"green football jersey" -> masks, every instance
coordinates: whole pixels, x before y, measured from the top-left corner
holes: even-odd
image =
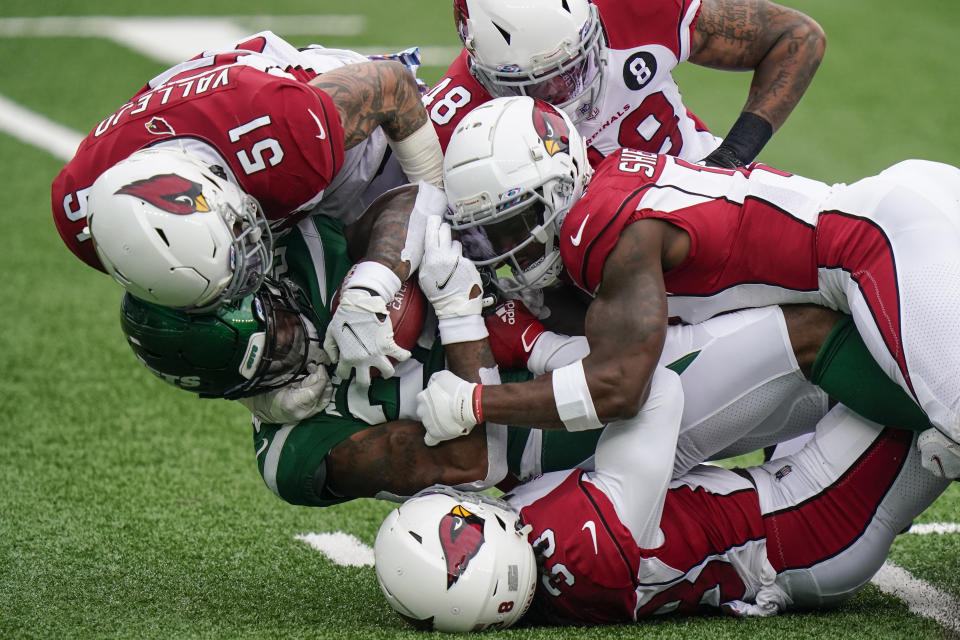
[[[343,381],[334,375],[333,366],[328,369],[336,389],[332,400],[323,412],[299,423],[282,425],[254,423],[254,444],[259,469],[267,486],[279,497],[295,505],[326,506],[349,500],[331,493],[326,485],[325,456],[336,444],[353,434],[370,426],[400,419],[416,420],[416,394],[422,390],[433,373],[445,368],[445,355],[439,340],[431,340],[432,344],[414,347],[412,358],[397,365],[396,375],[388,379],[376,378],[364,394],[352,378]],[[324,326],[318,328],[321,336],[330,317],[329,302],[350,267],[342,225],[332,218],[316,216],[303,221],[275,243],[274,275],[292,280],[306,292]],[[592,455],[601,430],[576,433],[507,428],[505,468],[521,479],[543,472],[569,468]],[[530,379],[528,371],[504,371],[501,375],[505,382]]]

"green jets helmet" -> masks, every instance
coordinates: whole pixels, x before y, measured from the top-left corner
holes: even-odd
[[[121,326],[136,356],[151,372],[171,384],[204,397],[233,399],[256,395],[287,384],[307,375],[307,363],[323,361],[321,341],[323,328],[302,291],[290,281],[267,279],[256,293],[204,314],[189,313],[149,303],[127,293],[121,304]]]

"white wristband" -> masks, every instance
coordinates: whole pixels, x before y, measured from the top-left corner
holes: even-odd
[[[586,380],[581,359],[552,372],[552,382],[555,401],[559,416],[568,431],[578,431],[601,428],[603,425],[598,418]]]
[[[388,140],[401,168],[411,183],[421,180],[439,187],[443,181],[443,154],[437,134],[429,118],[424,125],[402,140]]]
[[[387,302],[391,301],[399,290],[401,283],[400,279],[391,269],[380,263],[372,261],[362,261],[355,265],[343,288],[364,288],[373,291]]]
[[[476,341],[488,337],[488,332],[483,317],[479,315],[439,318],[438,323],[441,343],[445,345],[453,343]]]

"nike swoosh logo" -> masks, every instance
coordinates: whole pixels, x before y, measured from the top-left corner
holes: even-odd
[[[571,242],[575,247],[579,246],[582,240],[582,235],[586,224],[589,218],[590,214],[587,214],[584,218],[576,234],[571,236]]]
[[[326,139],[326,135],[325,130],[320,120],[316,114],[312,110],[308,108],[307,111],[313,118],[317,125],[319,129],[320,133],[316,135],[316,138],[322,140]]]
[[[341,332],[349,332],[353,337],[359,346],[362,347],[367,354],[370,355],[370,351],[366,346],[363,341],[353,328],[350,325],[346,324],[342,328]]]
[[[450,272],[447,276],[442,282],[436,282],[437,290],[443,290],[447,286],[455,272],[459,263],[459,256]]]
[[[589,520],[583,525],[582,530],[589,530],[592,538],[594,550],[595,554],[598,554],[598,548],[595,528],[595,524],[593,520]]]
[[[525,339],[527,332],[535,326],[532,324],[526,327],[521,335],[521,341],[525,352],[529,353],[533,347],[536,341],[536,337],[529,345]]]
[[[266,450],[269,445],[269,441],[268,439],[264,439],[261,445],[257,451],[256,450],[255,458],[258,458],[263,451]]]

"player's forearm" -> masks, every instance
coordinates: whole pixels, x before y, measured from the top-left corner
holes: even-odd
[[[482,382],[480,371],[483,369],[492,370],[497,366],[487,340],[485,338],[480,340],[452,343],[445,345],[447,360],[447,368],[459,377],[470,382]]]
[[[695,30],[690,61],[703,66],[732,71],[755,70],[749,95],[743,111],[763,118],[775,130],[781,126],[807,89],[822,59],[826,43],[824,32],[814,20],[800,12],[762,0],[704,0]]]
[[[553,429],[565,429],[564,425],[559,416],[555,402],[551,375],[548,374],[527,382],[517,383],[508,383],[490,386],[484,385],[481,391],[482,416],[484,421],[532,428]]]
[[[411,213],[415,205],[417,190],[413,185],[392,190],[372,203],[364,214],[364,218],[370,217],[374,220],[370,228],[363,260],[374,261],[387,267],[402,281],[407,280],[413,271],[411,263],[402,256],[406,242]]]
[[[786,15],[782,18],[783,29],[779,37],[756,67],[743,111],[758,115],[770,123],[775,132],[782,125],[798,103],[813,79],[824,54],[826,39],[821,27],[811,18],[788,9]]]
[[[344,146],[348,149],[366,139],[377,127],[381,127],[391,140],[403,140],[418,130],[429,120],[421,101],[415,79],[403,64],[392,61],[372,61],[349,65],[324,73],[314,79],[311,83],[330,95],[340,115],[344,131]]]
[[[606,423],[635,416],[647,397],[649,380],[656,364],[655,356],[647,363],[638,365],[635,359],[613,362],[587,358],[574,364],[568,372],[567,367],[522,383],[512,383],[482,387],[481,394],[482,416],[484,420],[505,424],[535,428],[576,430],[592,427],[571,425],[593,423],[594,429]],[[568,425],[561,417],[560,407],[567,406],[565,413],[575,413],[578,401],[584,408],[584,414],[590,419],[568,416]],[[582,378],[578,380],[577,366],[582,367]]]
[[[382,490],[405,497],[435,483],[456,485],[485,479],[487,467],[486,440],[482,427],[468,436],[428,448],[423,441],[423,428],[419,423],[411,421],[396,421],[372,427],[354,434],[336,445],[327,456],[327,483],[330,489],[339,495],[351,497],[372,497]]]

